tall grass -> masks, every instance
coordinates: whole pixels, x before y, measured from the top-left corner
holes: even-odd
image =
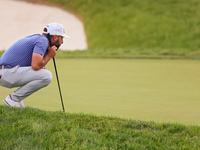
[[[160,124],[152,122],[144,122],[136,120],[127,120],[116,118],[103,117],[103,116],[98,117],[93,115],[75,114],[71,114],[59,112],[54,112],[42,111],[37,109],[27,108],[26,109],[12,108],[0,105],[0,138],[1,150],[6,150],[13,149],[17,150],[28,149],[100,149],[132,149],[136,150],[153,149],[185,149],[196,150],[200,148],[200,127],[194,126],[186,126],[179,124],[172,124],[162,123]]]

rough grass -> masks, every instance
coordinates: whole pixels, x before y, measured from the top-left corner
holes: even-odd
[[[199,28],[200,24],[200,12],[199,14],[200,6],[200,1],[196,0],[158,0],[154,1],[150,0],[110,0],[112,1],[104,0],[78,0],[74,1],[68,0],[30,0],[33,1],[48,2],[74,13],[81,18],[84,23],[86,32],[87,40],[89,47],[89,51],[78,53],[80,56],[73,52],[69,52],[70,57],[109,57],[120,58],[151,57],[156,58],[160,56],[163,57],[177,58],[178,57],[195,58],[199,59],[200,55],[199,51],[200,47],[199,40],[200,36],[200,32]]]
[[[23,109],[9,107],[0,105],[0,138],[1,150],[6,150],[13,149],[17,150],[30,149],[132,149],[136,150],[153,149],[185,149],[196,150],[200,148],[200,127],[196,126],[187,126],[179,124],[173,124],[149,122],[145,122],[137,120],[127,120],[123,119],[99,116],[99,117],[87,114],[73,114],[58,112],[42,111],[38,109],[29,108]]]

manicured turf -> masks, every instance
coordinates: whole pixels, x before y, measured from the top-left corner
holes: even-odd
[[[105,59],[56,59],[57,66],[66,112],[77,112],[90,113],[98,115],[114,116],[148,121],[165,122],[176,122],[186,124],[194,124],[200,125],[200,96],[199,92],[200,86],[200,68],[199,61],[179,60],[151,60]],[[62,109],[55,75],[52,60],[47,67],[49,69],[53,72],[54,76],[52,83],[47,87],[41,90],[29,97],[24,101],[26,105],[46,110],[58,111],[62,111]],[[2,99],[11,92],[12,90],[0,87],[0,99]],[[1,100],[0,104],[4,104]]]

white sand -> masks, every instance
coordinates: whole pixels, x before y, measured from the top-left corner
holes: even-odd
[[[1,9],[0,18],[0,50],[5,50],[9,47],[16,41],[20,39],[29,35],[36,34],[41,34],[46,24],[53,22],[57,22],[63,25],[65,29],[65,33],[71,37],[71,39],[64,39],[64,44],[59,49],[66,50],[83,50],[87,48],[87,42],[85,34],[84,29],[83,23],[75,16],[63,10],[56,7],[49,6],[29,3],[21,1],[7,0],[0,0],[0,11]]]

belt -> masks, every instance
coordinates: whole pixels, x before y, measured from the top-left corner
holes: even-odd
[[[0,66],[0,69],[10,69],[6,66]]]

